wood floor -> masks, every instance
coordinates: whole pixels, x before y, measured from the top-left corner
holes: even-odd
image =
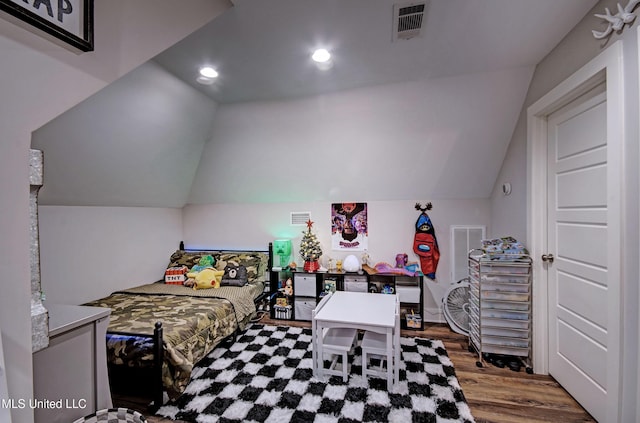
[[[595,421],[574,399],[549,376],[528,374],[523,370],[517,372],[504,368],[498,368],[486,362],[482,368],[476,367],[477,355],[469,352],[466,337],[451,331],[447,325],[426,323],[423,331],[403,331],[402,335],[442,340],[450,357],[454,364],[457,376],[472,413],[477,423],[516,423],[559,422],[566,423]],[[114,405],[133,408],[143,412],[144,405],[134,398],[114,398]],[[297,322],[273,321],[266,317],[260,323],[280,325],[288,323],[297,326],[311,327],[309,322]],[[149,423],[166,423],[174,421],[146,414]]]

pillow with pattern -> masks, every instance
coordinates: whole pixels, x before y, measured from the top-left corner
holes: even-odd
[[[247,274],[247,270],[245,266],[241,265],[237,266],[232,264],[228,264],[224,269],[224,273],[220,286],[243,286],[248,283]]]

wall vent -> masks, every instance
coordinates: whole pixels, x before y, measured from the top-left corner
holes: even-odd
[[[400,40],[406,40],[417,37],[420,37],[427,6],[427,2],[423,2],[395,4],[393,10],[394,10],[393,37],[393,41]]]
[[[306,225],[307,221],[311,220],[310,212],[291,212],[290,215],[290,225],[295,225],[297,226]]]

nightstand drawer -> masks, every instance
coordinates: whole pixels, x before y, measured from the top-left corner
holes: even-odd
[[[294,295],[297,296],[316,297],[316,274],[299,274],[295,273],[294,276]]]

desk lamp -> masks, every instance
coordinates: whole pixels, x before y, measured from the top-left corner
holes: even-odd
[[[274,256],[277,255],[279,256],[279,264],[280,264],[279,268],[274,267],[274,270],[282,270],[282,268],[287,266],[289,261],[292,248],[292,244],[291,240],[274,240],[273,245]]]

